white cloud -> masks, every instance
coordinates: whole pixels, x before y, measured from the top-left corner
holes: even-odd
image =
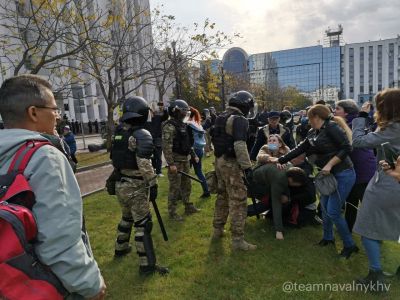
[[[188,24],[194,21],[200,21],[208,17],[217,24],[219,28],[228,33],[239,32],[243,37],[232,46],[241,46],[249,53],[255,53],[316,45],[318,40],[322,40],[324,32],[329,27],[333,28],[340,24],[344,27],[344,40],[348,43],[396,37],[400,32],[400,19],[398,15],[400,8],[400,0],[295,0],[204,0],[200,1],[190,0],[151,1],[152,7],[157,3],[163,3],[166,10],[177,17],[178,22]]]

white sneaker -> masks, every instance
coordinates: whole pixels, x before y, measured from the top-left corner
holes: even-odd
[[[165,176],[161,173],[156,175],[159,177],[163,177]]]

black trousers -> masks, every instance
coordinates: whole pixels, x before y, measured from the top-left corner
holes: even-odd
[[[72,160],[76,165],[78,162],[76,158],[75,154],[70,154]]]
[[[359,203],[361,203],[368,183],[358,183],[353,186],[353,187],[347,199],[346,198],[346,203],[345,218],[351,233],[353,227],[354,226],[357,214]]]
[[[163,148],[155,146],[153,151],[152,164],[153,168],[155,168],[156,172],[156,174],[161,174],[162,162],[162,149]]]

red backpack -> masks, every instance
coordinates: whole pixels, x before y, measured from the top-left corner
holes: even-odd
[[[33,214],[31,210],[35,200],[35,196],[28,182],[23,173],[31,157],[37,149],[45,145],[52,145],[48,142],[31,140],[23,144],[16,153],[13,159],[6,175],[0,175],[0,289],[0,299],[15,300],[25,299],[34,300],[54,300],[63,299],[68,293],[59,280],[51,271],[47,266],[39,262],[34,252],[33,245],[37,235],[37,225]]]

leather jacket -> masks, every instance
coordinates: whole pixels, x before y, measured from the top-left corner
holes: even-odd
[[[305,140],[303,141],[295,148],[287,154],[279,158],[279,163],[283,164],[305,152],[308,158],[313,158],[313,163],[318,166],[316,167],[323,168],[335,155],[342,161],[334,166],[331,171],[334,174],[353,167],[353,164],[349,156],[352,150],[352,147],[345,133],[339,125],[333,121],[327,120],[319,130],[311,129],[308,134]]]

